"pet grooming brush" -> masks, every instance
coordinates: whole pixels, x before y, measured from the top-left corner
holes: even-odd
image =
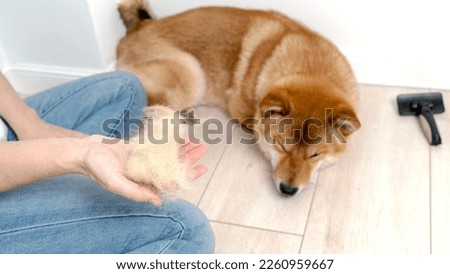
[[[441,144],[441,139],[433,114],[437,113],[441,113],[445,111],[442,95],[441,93],[425,93],[421,94],[403,94],[398,96],[397,100],[399,112],[401,116],[412,115],[419,116],[421,125],[423,130],[431,145],[437,145]]]

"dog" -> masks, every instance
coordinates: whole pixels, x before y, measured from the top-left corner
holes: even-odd
[[[146,4],[141,0],[126,0],[119,5],[119,12],[127,31],[126,36],[121,39],[117,48],[117,68],[133,72],[140,78],[148,96],[149,104],[161,104],[177,109],[187,109],[202,104],[221,107],[244,126],[252,130],[259,138],[258,145],[273,167],[274,182],[278,191],[287,196],[293,196],[307,185],[313,172],[324,162],[333,162],[345,151],[349,138],[361,125],[356,113],[358,93],[355,77],[348,62],[340,51],[327,39],[303,25],[275,11],[249,10],[227,7],[202,7],[164,18],[153,19]]]

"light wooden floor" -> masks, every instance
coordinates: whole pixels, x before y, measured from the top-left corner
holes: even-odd
[[[417,117],[402,117],[397,114],[396,96],[401,93],[430,92],[425,90],[369,86],[360,86],[361,98],[359,116],[363,127],[353,135],[348,152],[335,164],[319,171],[310,185],[301,194],[291,198],[286,198],[279,195],[271,181],[270,167],[256,147],[237,143],[210,145],[208,154],[200,161],[209,167],[209,172],[197,181],[192,188],[184,193],[183,197],[199,206],[208,217],[215,232],[217,253],[450,253],[450,92],[444,92],[444,101],[448,109],[444,114],[435,115],[444,143],[437,147],[430,147],[423,135]],[[228,118],[224,113],[216,109],[201,107],[197,110],[203,118],[214,117],[226,122]],[[236,139],[243,134],[236,125],[230,133]],[[211,136],[225,139],[225,135]]]

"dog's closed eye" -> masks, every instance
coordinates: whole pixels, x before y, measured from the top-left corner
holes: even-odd
[[[283,143],[278,140],[276,142],[279,147],[285,152],[287,153],[288,152],[283,144]]]

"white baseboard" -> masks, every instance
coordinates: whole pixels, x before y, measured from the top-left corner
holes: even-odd
[[[364,84],[418,88],[439,89],[450,90],[450,70],[446,65],[424,61],[412,60],[397,60],[351,57],[347,57],[355,73],[359,83]],[[20,65],[8,68],[4,72],[15,88],[20,93],[27,96],[72,80],[91,75],[108,71],[114,70],[116,64],[112,64],[109,68],[102,70],[78,69],[58,67],[46,67],[30,65]]]
[[[25,97],[73,80],[92,75],[112,70],[113,67],[103,70],[77,69],[58,67],[48,67],[29,65],[17,65],[17,66],[6,68],[3,72],[12,84],[16,91]]]

